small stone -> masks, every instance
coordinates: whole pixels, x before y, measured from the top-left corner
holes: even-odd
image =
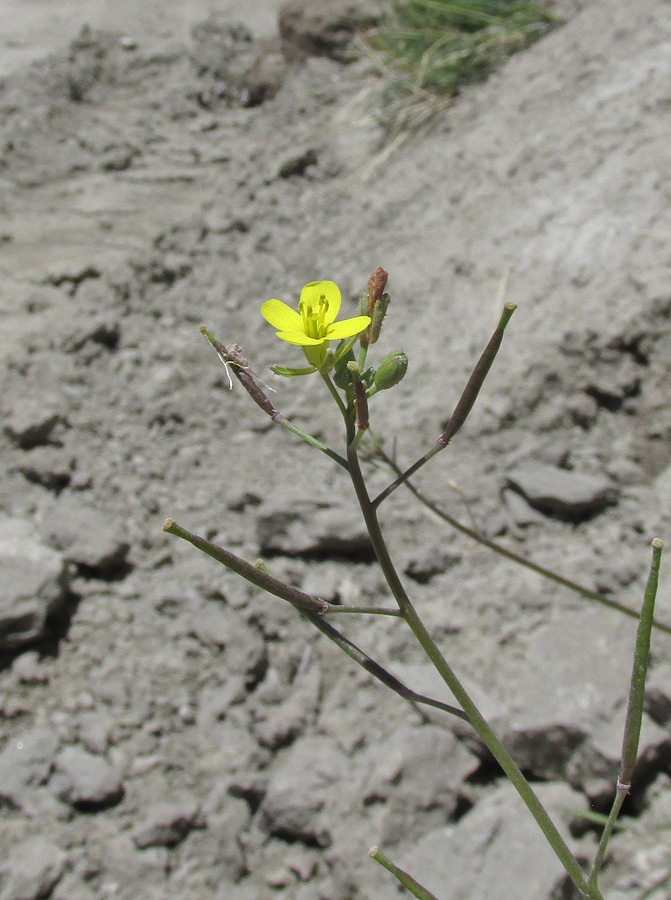
[[[516,491],[509,488],[503,490],[501,494],[502,500],[508,513],[514,524],[521,528],[525,528],[535,524],[539,524],[544,522],[544,518],[542,514],[529,505],[523,496]]]
[[[216,723],[224,720],[228,711],[231,706],[244,702],[247,696],[244,677],[233,675],[222,685],[207,685],[203,687],[198,699],[198,709],[196,717],[196,722],[201,733],[208,733]]]
[[[65,423],[65,417],[43,398],[30,397],[23,400],[11,414],[7,420],[4,429],[8,437],[22,450],[28,450],[55,442],[54,433],[57,426]]]
[[[437,544],[431,545],[424,544],[414,552],[405,565],[404,572],[411,578],[421,584],[429,583],[434,577],[447,571],[461,561],[461,554],[449,550]]]
[[[0,754],[0,800],[4,800],[17,807],[22,807],[31,790],[46,784],[50,776],[60,740],[54,730],[44,727],[37,727],[11,739]]]
[[[188,633],[205,646],[222,649],[224,659],[229,671],[244,676],[247,688],[255,685],[263,676],[267,668],[267,650],[263,639],[258,629],[247,624],[240,614],[221,603],[209,602],[196,614]]]
[[[370,539],[359,512],[354,505],[350,506],[327,504],[298,504],[287,510],[284,506],[259,515],[257,530],[261,554],[283,554],[289,556],[315,556],[364,561],[370,561],[375,558]]]
[[[54,791],[61,800],[82,811],[92,812],[114,806],[123,798],[124,790],[120,775],[103,757],[92,754],[77,746],[71,746],[64,749],[56,759],[56,771],[51,784]]]
[[[34,837],[23,841],[0,867],[0,900],[38,900],[49,896],[63,873],[67,856],[58,846],[41,837]]]
[[[529,462],[508,474],[506,482],[509,487],[521,494],[532,507],[551,517],[574,522],[585,520],[602,512],[609,506],[617,503],[619,491],[606,477],[598,475],[587,475],[533,462]]]
[[[150,807],[147,811],[143,822],[134,829],[132,835],[135,846],[139,849],[145,849],[149,847],[173,847],[180,843],[194,828],[203,827],[199,804],[191,798],[185,797],[178,801],[167,803],[159,803]]]
[[[291,842],[298,841],[323,847],[329,846],[332,840],[329,823],[321,814],[326,801],[326,794],[332,786],[347,777],[348,763],[334,740],[320,736],[309,736],[296,742],[272,770],[266,793],[260,809],[260,825],[269,834]]]
[[[30,522],[16,518],[0,518],[0,649],[12,649],[35,642],[45,635],[49,618],[63,606],[68,596],[68,570],[63,555],[44,545]]]
[[[46,525],[50,542],[61,552],[68,561],[74,564],[83,576],[111,580],[122,577],[127,571],[130,565],[127,558],[130,547],[120,523],[114,522],[93,508],[83,504],[76,497],[61,497],[54,504]]]
[[[645,697],[646,710],[652,719],[660,725],[667,726],[671,721],[671,665],[667,663],[662,663],[651,668],[648,674]]]
[[[121,324],[116,318],[110,318],[106,316],[99,316],[90,321],[77,327],[65,340],[62,345],[64,351],[68,353],[76,353],[82,350],[88,345],[113,351],[117,348],[121,335]],[[114,168],[110,163],[114,157],[108,157],[107,162],[103,163],[103,168]],[[121,149],[116,147],[114,153],[118,154]],[[128,152],[127,148],[121,148],[122,152]]]
[[[621,759],[622,742],[626,712],[624,704],[608,721],[597,722],[593,728],[589,743],[576,754],[570,773],[570,781],[575,786],[579,786],[593,801],[606,802],[611,798],[614,791]],[[671,753],[671,736],[667,730],[659,726],[648,716],[643,714],[637,758],[633,778],[634,785],[640,779],[645,782],[656,772],[666,770]]]
[[[81,714],[79,721],[79,740],[85,748],[92,753],[97,754],[104,754],[109,746],[112,729],[112,721],[105,716],[95,712],[90,712]]]
[[[278,177],[285,179],[296,176],[299,177],[304,176],[308,168],[318,163],[318,156],[316,151],[310,148],[298,155],[292,155],[281,164],[278,171]]]
[[[68,455],[64,455],[62,448],[51,446],[42,446],[33,449],[27,453],[18,468],[27,480],[57,494],[70,485],[76,465],[75,459]]]
[[[266,706],[260,705],[256,712],[254,731],[262,745],[274,751],[291,743],[301,734],[317,710],[320,692],[321,681],[319,669],[314,666],[295,680],[291,687],[291,695],[286,699],[279,703]]]
[[[27,651],[16,657],[12,665],[12,673],[17,676],[20,683],[26,685],[42,684],[47,683],[49,679],[40,662],[40,655],[35,651]]]
[[[384,810],[378,824],[379,839],[386,845],[412,841],[451,818],[455,812],[467,778],[479,768],[480,760],[449,732],[440,726],[424,725],[419,727],[408,727],[397,731],[393,741],[373,744],[367,751],[360,767],[364,776],[363,798],[364,805],[380,804]]]

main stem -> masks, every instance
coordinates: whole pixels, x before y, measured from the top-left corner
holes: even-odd
[[[587,882],[581,868],[546,811],[514,760],[503,746],[439,650],[413,606],[402,584],[391,559],[380,527],[375,506],[371,501],[364,481],[355,447],[348,443],[347,455],[350,475],[379,564],[403,616],[428,657],[449,688],[478,734],[512,783],[535,819],[573,882],[583,895],[591,900],[603,900],[597,888]]]

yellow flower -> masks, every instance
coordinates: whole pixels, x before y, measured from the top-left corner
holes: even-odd
[[[276,299],[265,301],[261,307],[262,316],[277,330],[277,337],[288,343],[302,346],[309,362],[317,367],[323,365],[329,340],[338,340],[360,334],[370,323],[370,316],[359,316],[335,322],[341,305],[341,293],[336,284],[330,281],[310,282],[302,289],[297,312],[283,302]]]

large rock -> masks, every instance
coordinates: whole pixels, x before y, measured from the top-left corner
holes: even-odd
[[[0,523],[0,649],[13,649],[39,640],[44,636],[48,620],[66,601],[68,594],[68,569],[63,555],[42,542],[33,525],[26,520],[15,518],[1,518]]]

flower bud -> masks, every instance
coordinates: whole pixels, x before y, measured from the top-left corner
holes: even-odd
[[[372,309],[378,301],[382,295],[388,279],[388,273],[380,267],[377,267],[370,277],[367,285],[370,308]]]
[[[374,385],[377,390],[385,390],[394,386],[400,382],[406,374],[408,363],[408,358],[403,350],[395,350],[388,354],[382,361],[376,371],[374,381]]]
[[[363,344],[375,343],[379,336],[382,324],[389,302],[389,295],[384,293],[388,278],[388,274],[382,267],[377,267],[369,278],[367,285],[367,294],[360,294],[360,310],[371,318],[371,325],[361,333],[360,339]]]

